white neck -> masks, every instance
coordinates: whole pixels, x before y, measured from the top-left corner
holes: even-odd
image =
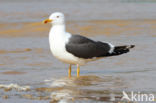
[[[65,28],[65,24],[60,24],[62,25],[53,25],[50,31],[49,36],[49,41],[51,42],[64,39],[66,38],[68,34],[66,32]]]
[[[66,29],[64,24],[60,25],[53,25],[51,28],[49,36],[56,36],[54,37],[61,35],[65,33],[66,32],[65,28]]]
[[[71,36],[71,34],[66,32],[65,27],[65,25],[54,25],[51,29],[49,35],[49,39],[50,47],[51,49],[55,47],[55,45],[64,45],[67,41],[68,43],[68,40]]]

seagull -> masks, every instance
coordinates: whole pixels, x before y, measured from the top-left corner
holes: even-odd
[[[77,77],[79,77],[80,71],[80,67],[81,65],[85,65],[88,62],[96,60],[102,58],[111,56],[115,56],[123,54],[129,52],[131,48],[132,48],[136,45],[132,45],[114,46],[113,44],[105,42],[97,41],[92,40],[84,36],[78,35],[72,35],[71,33],[67,32],[66,31],[65,21],[65,17],[63,13],[59,12],[55,12],[50,15],[49,18],[43,21],[44,24],[51,23],[52,25],[52,26],[49,33],[49,37],[50,49],[54,57],[63,62],[69,64],[68,75],[68,77],[71,77],[71,66],[73,65],[77,65]]]

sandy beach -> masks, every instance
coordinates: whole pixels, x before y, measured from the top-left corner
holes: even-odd
[[[155,59],[156,55],[155,51],[156,39],[156,2],[152,1],[147,2],[143,1],[133,2],[123,2],[123,0],[98,0],[100,1],[92,0],[78,0],[80,1],[72,0],[54,0],[53,2],[49,0],[44,1],[38,0],[33,1],[29,0],[15,0],[14,2],[10,0],[7,0],[0,3],[0,103],[119,103],[123,95],[122,92],[126,91],[129,95],[131,91],[145,93],[153,93],[156,97],[156,83],[154,79],[156,78],[156,66]],[[76,79],[76,66],[73,67],[72,75],[74,76],[70,79],[67,76],[68,65],[61,62],[54,58],[51,53],[49,47],[48,35],[51,24],[45,25],[41,22],[48,17],[53,11],[60,11],[65,13],[66,19],[67,31],[76,34],[80,34],[96,40],[110,42],[116,45],[133,44],[137,46],[130,52],[120,56],[105,58],[97,61],[91,62],[86,65],[81,67],[81,76]]]

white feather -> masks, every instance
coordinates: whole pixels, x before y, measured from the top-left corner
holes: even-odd
[[[110,47],[109,53],[112,53],[114,51],[114,47],[116,46],[112,45],[114,44],[108,43]]]
[[[65,44],[68,43],[69,39],[71,36],[71,34],[67,32],[65,32],[65,25],[55,25],[51,28],[49,36],[50,49],[52,53],[55,57],[63,62],[70,64],[75,64],[84,65],[86,62],[86,60],[81,58],[79,58],[66,51]]]

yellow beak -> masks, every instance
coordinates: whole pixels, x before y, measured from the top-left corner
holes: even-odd
[[[47,19],[42,22],[45,24],[52,22],[54,20],[48,19]]]

